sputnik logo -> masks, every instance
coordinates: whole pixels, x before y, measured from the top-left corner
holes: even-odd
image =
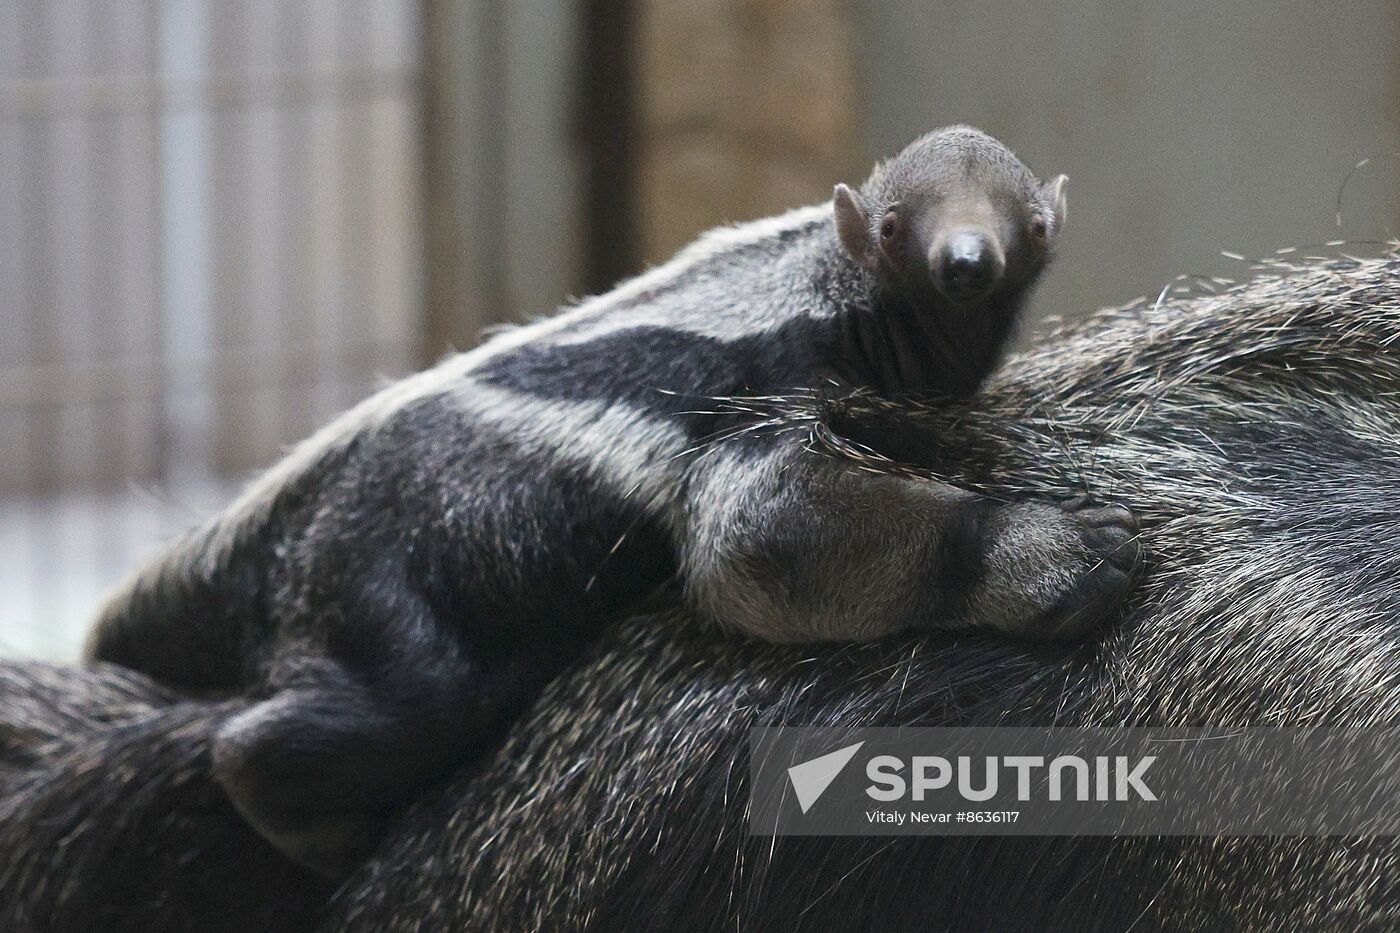
[[[862,741],[788,768],[787,771],[803,815],[810,809],[865,743]]]

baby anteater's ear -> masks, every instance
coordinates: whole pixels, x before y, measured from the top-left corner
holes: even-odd
[[[868,207],[859,192],[845,184],[836,184],[834,191],[834,210],[836,227],[842,245],[853,260],[868,268],[873,268],[876,262],[872,239],[871,220]]]
[[[1053,230],[1057,235],[1063,228],[1067,212],[1067,196],[1066,191],[1068,179],[1066,175],[1061,174],[1044,184],[1043,190],[1053,212]]]

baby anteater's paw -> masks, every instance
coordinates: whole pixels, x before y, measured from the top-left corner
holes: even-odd
[[[1064,595],[1044,616],[1042,630],[1046,638],[1079,639],[1110,617],[1130,591],[1141,560],[1141,551],[1138,538],[1139,526],[1136,517],[1123,505],[1098,503],[1086,495],[1063,502],[1062,509],[1077,526],[1082,547],[1081,566]]]
[[[1071,640],[1082,638],[1111,618],[1131,589],[1140,558],[1137,521],[1130,511],[1121,506],[1101,504],[1084,496],[1058,505],[1037,502],[1009,503],[995,510],[983,534],[982,576],[970,602],[969,625],[990,627],[1022,638]]]

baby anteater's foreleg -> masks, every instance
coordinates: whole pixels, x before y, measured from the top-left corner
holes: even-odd
[[[691,485],[690,530],[683,557],[688,598],[700,611],[773,641],[869,639],[898,630],[929,628],[989,628],[1028,638],[1078,638],[1103,621],[1128,590],[1137,557],[1136,524],[1128,510],[1082,500],[1063,503],[998,501],[931,480],[875,471],[813,449],[800,433],[741,438],[712,447]]]

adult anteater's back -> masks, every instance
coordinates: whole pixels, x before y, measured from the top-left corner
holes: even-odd
[[[324,930],[556,930],[1393,929],[1400,925],[1400,845],[1389,839],[749,839],[745,829],[745,730],[754,724],[1143,724],[1400,725],[1400,550],[1392,546],[1400,509],[1400,261],[1310,268],[1218,297],[1116,315],[1045,343],[1014,364],[968,414],[923,416],[886,440],[966,481],[1011,493],[1071,488],[1083,479],[1140,509],[1153,566],[1122,627],[1082,650],[1023,646],[995,639],[931,637],[841,648],[779,649],[643,620],[621,627],[560,679],[495,756],[406,814],[375,860],[340,888],[323,919]],[[122,728],[52,729],[81,747],[64,750],[28,723],[55,715],[46,690],[32,703],[36,672],[0,671],[0,920],[28,911],[44,930],[123,928],[110,918],[140,916],[146,929],[184,927],[301,928],[314,922],[312,908],[274,886],[239,887],[250,878],[297,876],[266,868],[277,856],[245,832],[199,769],[207,728],[180,728],[188,705]],[[6,778],[6,726],[17,735],[14,778]],[[240,898],[210,899],[210,880],[224,878]],[[126,675],[103,674],[104,691]]]
[[[1101,317],[1032,350],[964,412],[893,412],[870,432],[886,446],[968,484],[1011,495],[1074,491],[1081,483],[1129,502],[1142,515],[1151,568],[1122,626],[1084,649],[1030,647],[992,638],[931,637],[830,650],[781,650],[643,622],[627,628],[554,688],[491,764],[405,818],[396,842],[340,892],[327,930],[498,929],[638,930],[1281,929],[1392,929],[1400,924],[1400,848],[1393,840],[1269,839],[753,838],[746,833],[746,729],[769,724],[1400,725],[1400,509],[1400,260],[1306,267],[1289,278],[1260,280],[1227,294]]]

